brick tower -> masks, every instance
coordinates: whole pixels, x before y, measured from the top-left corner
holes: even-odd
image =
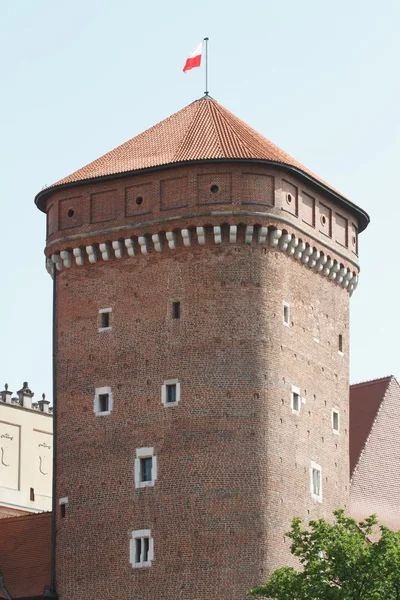
[[[242,600],[249,588],[263,582],[271,571],[289,560],[289,544],[283,540],[292,516],[329,517],[333,509],[347,504],[349,480],[348,432],[349,298],[358,281],[358,233],[369,224],[367,214],[212,99],[204,97],[37,195],[36,204],[47,216],[47,266],[54,275],[56,292],[57,506],[56,581],[60,600],[106,599],[139,600]]]

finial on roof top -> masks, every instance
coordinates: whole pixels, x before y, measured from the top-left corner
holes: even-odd
[[[207,37],[204,38],[205,44],[205,68],[206,86],[205,97],[207,97],[209,96],[208,85],[208,44],[209,38]]]
[[[6,392],[8,389],[8,385],[6,382],[5,387]]]
[[[42,395],[42,400],[45,400],[46,396],[44,392]]]

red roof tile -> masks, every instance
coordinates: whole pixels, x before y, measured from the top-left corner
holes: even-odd
[[[383,378],[356,384],[350,386],[350,473],[352,474],[362,450],[370,432],[373,422],[378,411],[392,377],[388,376]]]
[[[50,585],[51,569],[51,513],[36,514],[0,519],[0,567],[3,577],[5,586],[12,598],[28,598],[42,595],[46,585]],[[0,598],[4,597],[0,591]]]
[[[184,162],[204,160],[259,160],[277,163],[292,168],[306,176],[343,200],[348,206],[356,211],[361,221],[361,230],[365,228],[369,221],[368,215],[346,199],[316,175],[253,129],[216,101],[207,96],[192,103],[166,119],[44,190],[37,195],[36,201],[40,209],[44,209],[43,198],[47,197],[54,187],[73,184],[95,178],[99,178]]]

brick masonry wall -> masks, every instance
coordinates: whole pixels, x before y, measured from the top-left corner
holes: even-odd
[[[247,589],[262,582],[273,569],[289,561],[289,544],[282,541],[293,514],[307,518],[330,515],[333,509],[346,504],[348,493],[348,292],[270,246],[243,245],[243,230],[236,244],[228,244],[225,229],[223,245],[180,247],[175,251],[70,268],[58,274],[58,464],[57,497],[69,496],[66,518],[57,520],[57,584],[60,600],[106,599],[111,591],[122,600],[243,600]],[[151,529],[154,540],[154,562],[150,568],[132,569],[129,563],[129,537],[132,530]],[[134,489],[134,458],[138,447],[153,447],[158,461],[158,478],[153,488]],[[93,407],[95,387],[112,386],[114,409],[108,417],[95,417]],[[164,407],[161,402],[161,384],[172,377],[181,380],[181,400],[177,407]],[[312,459],[323,467],[323,504],[311,500],[309,467]],[[292,414],[290,404],[292,384],[300,388],[305,401],[299,417]],[[99,333],[99,309],[111,307],[111,331]],[[331,413],[333,405],[341,410],[341,435],[332,434]],[[282,325],[282,300],[291,304],[291,327]],[[171,301],[181,301],[181,320],[172,320]],[[344,337],[344,356],[338,355],[338,333]]]
[[[359,520],[374,513],[378,515],[379,520],[387,526],[396,530],[400,530],[400,516],[399,512],[400,498],[400,478],[398,466],[400,461],[400,430],[399,423],[400,387],[397,381],[392,378],[373,424],[365,445],[361,453],[352,477],[350,492],[350,505],[352,515]]]

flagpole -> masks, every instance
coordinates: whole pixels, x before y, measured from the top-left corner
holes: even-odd
[[[209,38],[207,36],[205,39],[204,37],[205,45],[205,72],[206,84],[206,88],[205,95],[207,96],[209,95],[208,86],[208,42]]]

